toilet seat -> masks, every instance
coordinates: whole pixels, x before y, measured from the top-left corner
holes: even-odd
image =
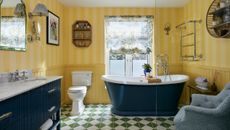
[[[68,91],[68,92],[73,93],[86,93],[87,91],[87,87],[85,86],[73,86],[69,88]]]

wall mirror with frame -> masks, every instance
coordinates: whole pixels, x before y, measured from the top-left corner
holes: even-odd
[[[0,15],[0,50],[19,51],[26,51],[26,20],[27,22],[26,15],[26,9],[25,4],[23,0],[0,0],[0,8],[1,6]]]

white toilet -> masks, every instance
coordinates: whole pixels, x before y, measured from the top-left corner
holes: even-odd
[[[83,101],[87,91],[87,88],[91,86],[92,80],[92,72],[90,71],[76,71],[72,72],[72,86],[69,88],[68,93],[68,94],[70,98],[73,102],[72,104],[72,108],[71,115],[80,115],[84,111],[85,105],[84,106]]]

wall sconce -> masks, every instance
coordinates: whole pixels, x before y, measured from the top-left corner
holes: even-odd
[[[27,39],[29,42],[33,42],[35,40],[40,40],[40,34],[41,30],[40,23],[33,20],[32,23],[32,27],[31,25],[32,31],[31,29],[32,33],[33,34],[29,34],[27,37],[29,38]],[[29,12],[28,17],[29,15],[30,20],[31,19],[35,16],[48,16],[48,11],[47,7],[44,4],[38,3],[32,12]]]
[[[15,8],[14,13],[14,15],[20,17],[24,17],[25,15],[25,7],[23,3],[18,3]]]
[[[46,6],[44,4],[38,3],[32,12],[29,12],[29,18],[32,19],[32,17],[37,16],[41,16],[39,17],[44,16],[48,16],[48,10]]]
[[[169,35],[170,30],[171,32],[171,27],[169,23],[167,23],[166,25],[165,23],[164,30],[167,36],[168,35]]]

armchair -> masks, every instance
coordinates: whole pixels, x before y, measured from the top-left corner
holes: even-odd
[[[175,127],[176,125],[176,130],[230,130],[230,83],[226,84],[224,89],[216,96],[212,96],[197,94],[193,94],[192,96],[192,100],[191,105],[186,106],[182,107],[175,117],[174,119]]]

